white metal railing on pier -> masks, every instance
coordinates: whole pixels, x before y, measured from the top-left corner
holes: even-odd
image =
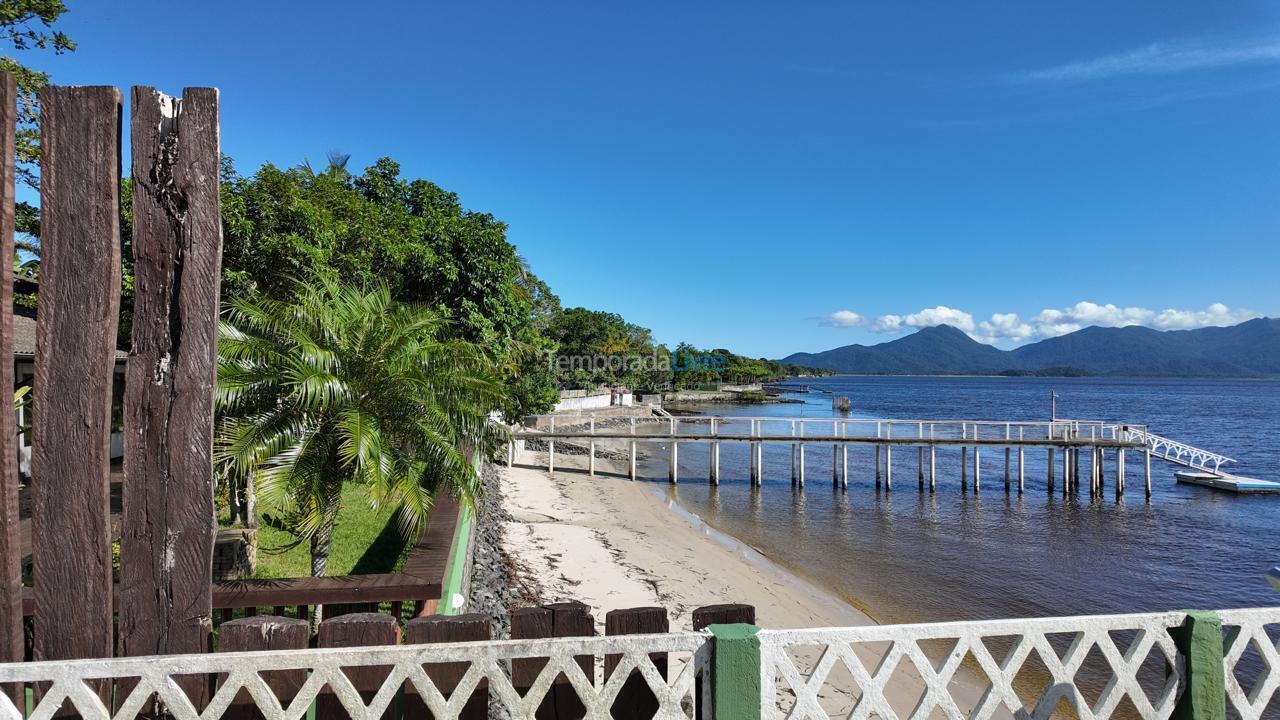
[[[1170,462],[1188,467],[1219,473],[1221,464],[1237,462],[1234,459],[1151,433],[1143,429],[1134,427],[1127,430],[1127,437],[1148,446],[1152,455]]]
[[[529,416],[522,419],[516,434],[527,433],[613,437],[633,434],[648,439],[693,436],[701,439],[750,440],[763,436],[771,438],[794,437],[810,442],[920,441],[925,442],[971,441],[978,443],[1060,443],[1093,441],[1098,442],[1127,443],[1132,433],[1146,435],[1146,425],[1091,420],[1018,421],[876,418],[827,418],[748,416],[675,416],[664,413],[660,416],[625,417],[546,415]]]

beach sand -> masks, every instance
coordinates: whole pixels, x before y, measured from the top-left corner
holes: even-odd
[[[873,625],[872,619],[835,595],[774,564],[755,551],[705,525],[700,519],[668,503],[649,482],[628,480],[624,464],[597,458],[597,475],[586,474],[584,457],[557,453],[555,474],[547,474],[545,453],[525,451],[512,468],[500,467],[504,509],[512,516],[502,533],[503,550],[520,565],[519,571],[544,602],[578,600],[590,606],[601,634],[605,612],[625,607],[660,606],[667,608],[673,631],[691,628],[691,610],[704,605],[735,602],[754,605],[760,627],[779,629]],[[904,661],[890,681],[887,692],[890,702],[905,717],[923,692],[923,684],[911,664]],[[839,665],[820,699],[825,710],[842,717],[854,705],[855,697],[830,686],[852,687],[852,677]],[[962,711],[968,712],[980,694],[974,681],[959,676],[955,693]],[[818,659],[820,650],[796,652],[794,658],[802,675]],[[864,664],[873,669],[876,655],[861,653]]]

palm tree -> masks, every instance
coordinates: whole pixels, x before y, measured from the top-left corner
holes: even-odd
[[[395,509],[401,531],[408,538],[420,530],[429,514],[436,491],[455,493],[464,503],[473,502],[481,487],[469,454],[493,452],[505,438],[487,416],[502,399],[494,368],[475,344],[444,338],[445,322],[426,307],[394,302],[385,285],[366,291],[323,280],[296,286],[294,300],[238,300],[229,305],[220,329],[217,399],[220,415],[215,458],[227,475],[254,480],[261,503],[280,511],[299,542],[310,541],[312,575],[324,576],[344,481],[365,482],[375,509]]]

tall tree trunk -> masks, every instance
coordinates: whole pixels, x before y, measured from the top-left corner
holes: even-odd
[[[320,577],[325,575],[329,558],[331,541],[336,518],[331,516],[325,521],[316,534],[312,536],[310,549],[311,555],[311,573],[313,577]]]
[[[236,473],[227,471],[224,475],[228,488],[229,510],[229,519],[232,526],[243,523],[243,506],[241,500],[240,493],[241,483],[237,481]]]
[[[256,507],[256,484],[253,472],[249,472],[244,478],[242,485],[244,498],[243,503],[242,510],[244,526],[248,528],[258,528],[258,517]]]

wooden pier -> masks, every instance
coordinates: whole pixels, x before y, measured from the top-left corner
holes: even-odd
[[[1087,486],[1092,495],[1102,495],[1109,473],[1117,499],[1125,495],[1127,453],[1139,453],[1145,495],[1150,498],[1153,457],[1198,470],[1217,472],[1220,465],[1232,459],[1149,433],[1144,425],[1091,420],[1017,421],[745,417],[710,416],[613,418],[598,423],[595,417],[535,416],[514,430],[507,463],[513,463],[519,446],[532,439],[547,444],[547,470],[554,471],[557,440],[587,447],[589,473],[595,474],[596,443],[611,442],[629,448],[629,476],[637,478],[637,446],[643,443],[667,445],[669,481],[678,481],[680,445],[699,442],[708,446],[708,481],[717,485],[720,478],[720,450],[723,443],[747,443],[750,484],[757,486],[764,484],[764,445],[789,447],[792,484],[802,487],[806,481],[806,452],[814,446],[831,448],[833,485],[844,489],[849,484],[849,446],[874,446],[876,487],[891,492],[894,482],[895,456],[915,459],[915,481],[920,491],[937,489],[937,454],[940,449],[959,451],[962,487],[981,493],[985,457],[1003,457],[1003,484],[1006,491],[1022,493],[1026,487],[1027,452],[1044,452],[1047,462],[1046,484],[1050,493],[1060,490],[1064,497]]]

